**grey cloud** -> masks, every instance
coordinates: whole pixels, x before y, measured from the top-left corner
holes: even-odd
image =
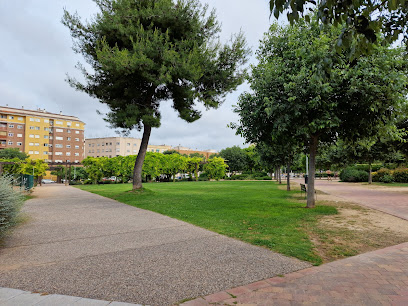
[[[107,127],[107,123],[95,111],[107,112],[107,107],[83,93],[74,91],[64,80],[66,72],[73,76],[79,76],[79,72],[74,67],[78,61],[84,62],[81,57],[73,53],[71,38],[68,30],[60,23],[64,6],[71,12],[77,11],[84,19],[89,19],[97,12],[94,3],[89,0],[55,0],[51,1],[35,0],[0,1],[0,37],[2,41],[0,52],[0,104],[18,108],[22,106],[33,109],[37,107],[44,108],[51,112],[60,112],[78,117],[86,123],[86,137],[116,136],[115,131]],[[161,109],[163,118],[161,127],[152,131],[151,144],[181,145],[200,149],[221,149],[228,146],[244,144],[244,140],[236,135],[234,131],[227,127],[227,124],[239,120],[232,110],[232,105],[236,104],[239,94],[248,89],[248,85],[242,85],[235,93],[228,95],[224,104],[217,110],[203,111],[202,118],[191,124],[184,122],[171,107],[171,101],[164,101]],[[222,24],[221,40],[226,41],[233,34],[243,30],[247,39],[254,52],[259,41],[269,26],[269,14],[267,0],[202,0],[217,9],[218,18]],[[140,137],[142,133],[132,130],[131,136]],[[250,62],[254,62],[253,56]]]

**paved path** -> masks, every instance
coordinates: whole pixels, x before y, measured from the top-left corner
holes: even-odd
[[[183,306],[225,305],[337,305],[365,305],[369,306],[384,305],[408,305],[408,243],[399,245],[337,261],[317,267],[310,268],[280,277],[271,278],[258,282],[228,290],[184,303]]]
[[[189,301],[181,305],[186,306],[223,305],[352,305],[399,305],[404,306],[408,305],[408,243],[398,245],[367,253],[315,267],[309,268],[280,277],[276,277],[238,287]],[[315,180],[317,189],[344,199],[394,215],[404,219],[408,219],[408,195],[402,191],[390,191],[384,188],[380,188],[321,180]]]
[[[318,180],[317,178],[315,188],[324,192],[344,199],[348,201],[353,202],[402,218],[408,221],[408,188],[402,187],[398,187],[391,190],[388,187],[364,185],[352,183],[343,183],[336,181]]]
[[[24,306],[28,305],[49,306],[62,305],[85,306],[133,306],[131,305],[139,306],[143,306],[139,304],[134,304],[119,302],[115,302],[83,298],[71,296],[50,294],[45,294],[35,293],[19,290],[18,289],[2,288],[0,286],[0,305],[5,306],[18,306],[16,305]]]
[[[71,187],[56,185],[46,185],[35,189],[34,198],[25,203],[24,212],[30,217],[28,221],[15,230],[12,237],[0,251],[0,286],[36,292],[67,295],[87,298],[155,305],[168,305],[184,299],[209,294],[274,276],[291,272],[311,266],[306,263],[274,253],[266,249],[250,245],[159,214],[133,207]]]

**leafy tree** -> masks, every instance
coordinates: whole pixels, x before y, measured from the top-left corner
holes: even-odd
[[[178,151],[174,150],[167,150],[163,152],[164,155],[179,154],[180,154]]]
[[[103,163],[102,158],[96,158],[88,156],[88,157],[83,160],[82,163],[84,166],[90,180],[92,180],[95,184],[102,179],[103,175]]]
[[[192,177],[191,174],[194,172],[194,176],[196,181],[198,181],[198,173],[200,164],[203,162],[204,158],[204,156],[200,155],[202,156],[195,156],[187,158],[187,162],[186,169],[187,171],[190,175],[190,177]],[[198,153],[193,153],[196,154]],[[192,155],[191,153],[190,156]]]
[[[12,159],[16,158],[20,160],[24,160],[30,157],[29,156],[29,155],[24,152],[22,152],[17,148],[6,148],[1,150],[0,151],[0,159]]]
[[[24,162],[21,159],[17,158],[8,159],[4,159],[0,158],[0,162],[11,162],[14,164],[4,164],[2,165],[2,169],[4,173],[12,175],[21,173],[22,162]]]
[[[229,166],[226,164],[224,159],[220,157],[215,157],[209,160],[208,160],[204,167],[205,172],[208,174],[209,179],[214,179],[218,180],[224,178],[225,176],[226,170]]]
[[[185,170],[187,165],[187,162],[185,157],[180,155],[181,154],[172,154],[170,155],[164,155],[163,158],[164,156],[163,162],[164,160],[163,168],[163,172],[172,176],[173,176],[173,182],[175,182],[176,176],[176,174],[181,172]]]
[[[22,163],[21,169],[21,173],[24,174],[32,175],[37,178],[41,176],[45,175],[46,171],[48,168],[48,164],[46,163],[42,160],[33,160],[29,158],[27,158],[24,163]]]
[[[147,152],[146,155],[145,161],[143,165],[143,175],[146,177],[155,178],[161,174],[162,163],[162,159],[165,157],[160,153]]]
[[[408,50],[408,6],[406,0],[374,0],[352,1],[345,1],[327,0],[323,1],[307,0],[270,0],[270,10],[277,19],[286,10],[288,19],[292,23],[300,20],[299,16],[316,9],[319,20],[325,24],[342,25],[346,25],[343,29],[338,38],[337,45],[349,49],[352,44],[354,46],[350,49],[357,57],[360,52],[366,52],[372,49],[372,43],[378,43],[378,38],[381,33],[385,38],[385,42],[390,43],[395,42],[402,35]],[[310,19],[306,14],[305,18]]]
[[[245,152],[247,169],[245,169],[251,172],[258,171],[262,170],[262,167],[259,162],[259,157],[255,149],[255,146],[252,145],[247,148],[244,148],[243,151]]]
[[[406,100],[407,86],[406,63],[403,58],[402,50],[376,46],[372,55],[359,57],[351,62],[345,53],[339,54],[334,51],[333,40],[338,34],[338,29],[331,27],[321,27],[316,23],[300,22],[292,26],[281,27],[276,24],[272,25],[261,45],[258,55],[259,65],[252,67],[252,74],[249,79],[253,93],[246,93],[242,95],[235,110],[240,116],[240,123],[236,126],[237,132],[245,137],[248,142],[257,143],[270,136],[283,141],[294,141],[308,149],[310,156],[307,207],[311,208],[315,206],[314,191],[315,163],[319,143],[333,143],[338,137],[348,142],[355,142],[365,138],[376,137],[381,130],[391,132]],[[329,69],[324,69],[330,61]]]
[[[229,171],[233,172],[238,171],[243,171],[247,169],[247,155],[245,151],[239,147],[238,146],[234,146],[232,147],[226,148],[222,150],[219,152],[219,156],[223,158],[227,161],[229,167]]]
[[[135,163],[133,178],[133,190],[142,188],[142,168],[152,128],[160,126],[161,116],[159,109],[161,101],[172,100],[174,108],[182,119],[190,123],[200,118],[201,114],[195,107],[196,102],[200,101],[208,108],[217,108],[222,102],[226,93],[233,91],[244,80],[244,72],[238,68],[245,63],[249,52],[242,34],[237,35],[230,44],[223,45],[217,40],[220,29],[214,11],[208,13],[208,6],[202,6],[198,0],[175,1],[171,0],[94,0],[101,11],[89,23],[83,23],[77,14],[71,14],[65,10],[62,22],[68,27],[75,42],[73,50],[83,55],[91,70],[87,71],[84,66],[79,65],[87,82],[81,83],[69,77],[68,82],[78,90],[83,91],[96,98],[102,103],[107,104],[110,109],[106,119],[113,127],[129,131],[135,128],[143,131],[142,142]]]

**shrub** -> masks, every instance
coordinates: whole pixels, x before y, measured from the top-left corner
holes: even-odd
[[[340,174],[340,177],[341,181],[346,182],[367,182],[368,180],[368,174],[366,171],[354,169],[355,168],[347,168],[343,170],[342,170]]]
[[[0,238],[5,235],[6,231],[10,229],[15,223],[18,212],[24,200],[24,197],[22,193],[14,189],[13,189],[11,177],[7,176],[0,176],[0,234]]]
[[[232,175],[231,178],[233,180],[245,180],[249,179],[250,175],[246,174],[241,174],[237,175]]]
[[[255,180],[272,180],[272,178],[266,175],[266,176],[255,177]]]
[[[373,173],[373,181],[378,182],[383,182],[383,178],[385,175],[393,177],[392,176],[392,174],[390,170],[386,168],[382,168],[376,172],[375,175]]]
[[[357,164],[350,168],[353,168],[357,170],[362,170],[368,172],[369,170],[369,164]],[[381,164],[372,164],[372,171],[377,171],[383,167],[383,165]]]
[[[380,182],[385,183],[392,183],[394,180],[392,176],[388,174],[386,174],[380,178]]]
[[[408,168],[398,168],[393,171],[393,177],[395,182],[404,183],[408,183]]]
[[[201,173],[198,179],[200,181],[207,181],[209,180],[208,175],[206,172],[202,172],[204,173]]]

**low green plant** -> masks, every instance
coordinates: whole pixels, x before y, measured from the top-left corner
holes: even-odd
[[[391,183],[395,180],[394,179],[390,174],[386,174],[382,176],[379,181],[383,183]]]
[[[398,168],[393,171],[393,178],[395,182],[402,183],[408,183],[408,168]]]
[[[2,238],[11,227],[15,225],[17,215],[24,200],[24,195],[20,191],[13,188],[12,182],[12,178],[9,176],[0,176],[0,238]]]
[[[344,182],[367,182],[368,180],[368,174],[367,172],[362,170],[358,170],[354,168],[347,168],[343,170],[342,170],[340,174],[340,180]]]

